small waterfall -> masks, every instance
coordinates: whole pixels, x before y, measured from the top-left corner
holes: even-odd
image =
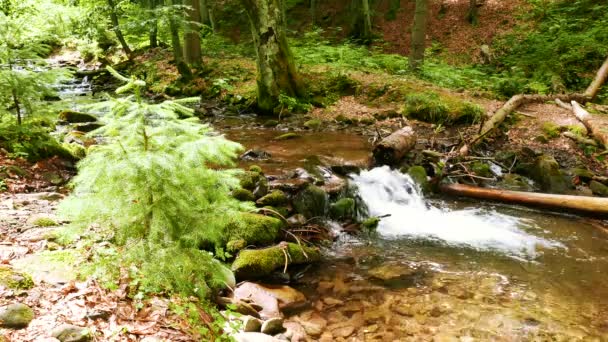
[[[429,204],[424,198],[418,187],[409,176],[387,167],[380,167],[368,171],[364,171],[359,175],[350,175],[357,189],[371,216],[391,215],[382,219],[377,232],[385,238],[401,238],[435,240],[453,246],[473,248],[479,250],[498,251],[519,258],[528,258],[536,256],[536,247],[549,248],[561,246],[561,244],[535,236],[528,232],[539,228],[525,220],[483,209],[474,209],[452,210]]]

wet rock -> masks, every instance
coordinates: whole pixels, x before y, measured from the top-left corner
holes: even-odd
[[[74,129],[78,131],[88,133],[100,128],[104,125],[98,122],[90,122],[86,123],[74,124]]]
[[[256,199],[265,196],[268,192],[269,188],[268,183],[268,179],[267,181],[266,177],[262,176],[256,184],[254,190],[253,189],[253,194]]]
[[[428,176],[426,170],[421,166],[411,166],[407,171],[407,173],[418,186],[423,193],[429,193],[431,190],[430,184],[428,180]]]
[[[279,190],[273,190],[272,192],[260,198],[255,202],[259,206],[281,206],[286,205],[288,201],[287,197],[283,191]]]
[[[32,277],[27,274],[22,272],[18,272],[7,266],[0,266],[0,286],[12,289],[26,290],[32,288],[34,285]]]
[[[275,127],[280,124],[279,123],[279,122],[280,121],[271,119],[264,122],[263,126],[266,127]]]
[[[92,339],[91,331],[87,328],[77,326],[68,324],[63,324],[53,330],[51,334],[52,336],[62,342],[84,342],[91,341]]]
[[[260,315],[263,317],[280,317],[283,312],[292,312],[307,305],[307,299],[302,293],[288,286],[267,285],[263,285],[250,282],[244,282],[237,287],[234,292],[234,296],[235,300],[249,300],[261,307]]]
[[[504,174],[503,178],[499,184],[499,187],[503,189],[519,191],[532,191],[533,189],[528,179],[520,175],[516,174]]]
[[[265,151],[261,150],[248,150],[239,156],[239,159],[246,161],[261,160],[266,160],[271,158],[272,156],[271,154]]]
[[[355,200],[351,198],[343,198],[330,205],[329,213],[331,218],[336,219],[346,219],[353,218],[355,214]]]
[[[244,332],[233,335],[234,339],[238,342],[275,342],[282,341],[272,336],[266,334],[255,332]]]
[[[327,322],[324,318],[317,314],[313,314],[310,318],[306,319],[300,319],[299,322],[302,326],[307,334],[313,337],[317,337],[321,335],[326,327],[327,326]]]
[[[93,122],[97,121],[97,117],[91,114],[84,113],[70,110],[63,110],[59,115],[59,119],[71,123],[84,123]]]
[[[608,197],[608,186],[605,185],[597,181],[593,180],[594,181],[591,181],[589,185],[592,192],[596,195],[604,197]]]
[[[283,319],[278,317],[274,317],[276,318],[271,318],[267,320],[262,324],[261,328],[261,332],[265,334],[272,335],[278,334],[285,330],[283,326]]]
[[[284,322],[283,326],[286,330],[286,334],[287,336],[291,335],[290,341],[294,342],[302,342],[307,340],[307,335],[305,330],[301,324],[297,322],[291,321],[289,322]]]
[[[541,155],[536,160],[531,174],[534,180],[538,182],[542,190],[551,193],[563,193],[568,189],[568,185],[561,171],[560,170],[558,162],[551,156],[545,155]]]
[[[306,218],[321,217],[325,216],[327,206],[328,198],[327,194],[320,188],[314,185],[309,185],[298,194],[297,194],[293,201],[294,209],[299,213],[305,216]]]
[[[332,165],[331,168],[332,172],[336,173],[336,174],[344,176],[348,176],[351,174],[357,174],[360,172],[361,168],[360,166],[348,164],[343,164],[339,165]]]
[[[321,120],[315,119],[311,119],[313,120],[306,121],[303,125],[307,128],[313,130],[318,130],[323,124]]]
[[[288,225],[291,227],[299,227],[305,225],[307,221],[305,217],[301,214],[295,214],[287,219]]]
[[[286,140],[290,140],[295,139],[300,137],[301,136],[295,133],[291,132],[290,133],[286,133],[278,136],[273,139],[279,141]]]
[[[0,311],[0,327],[4,328],[15,329],[22,329],[28,326],[34,317],[34,313],[32,309],[28,306],[20,303],[11,304],[1,308]]]
[[[401,282],[403,281],[410,280],[415,277],[418,273],[418,269],[407,264],[395,263],[387,263],[371,269],[368,272],[371,278],[387,283]]]
[[[252,191],[240,188],[232,191],[232,196],[236,199],[240,201],[251,201],[251,202],[255,201],[255,197]]]
[[[370,217],[366,219],[361,223],[361,229],[366,232],[374,232],[377,228],[380,222],[380,218],[376,217]]]
[[[246,332],[260,332],[262,326],[262,322],[258,319],[254,317],[250,316],[246,316],[242,318],[243,322],[243,331]]]
[[[281,229],[284,228],[284,222],[278,219],[271,217],[253,213],[242,213],[227,225],[226,229],[229,240],[245,240],[248,245],[267,245],[275,242],[279,235]]]

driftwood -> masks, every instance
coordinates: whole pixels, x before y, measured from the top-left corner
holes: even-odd
[[[569,102],[574,100],[583,102],[587,102],[588,98],[584,95],[580,94],[569,94],[553,96],[539,95],[526,95],[520,94],[514,96],[508,101],[493,115],[484,123],[478,135],[473,138],[470,143],[463,146],[460,150],[460,155],[466,155],[468,152],[470,147],[480,142],[503,122],[507,116],[521,106],[530,103],[540,103],[554,100],[555,98]]]
[[[591,114],[585,110],[582,106],[575,101],[571,101],[573,113],[582,124],[586,127],[589,134],[591,136],[600,144],[605,147],[608,147],[608,132],[604,131],[598,127],[594,122]]]
[[[374,163],[381,165],[395,165],[411,150],[416,146],[416,137],[412,127],[406,126],[383,139],[375,146],[373,151]]]
[[[484,188],[461,184],[444,184],[439,187],[440,191],[446,194],[501,202],[550,209],[558,211],[565,211],[594,216],[608,216],[608,198],[550,194],[527,192],[511,191],[505,190]]]

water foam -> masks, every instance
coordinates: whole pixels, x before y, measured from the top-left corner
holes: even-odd
[[[549,249],[560,244],[533,235],[522,229],[532,230],[538,228],[524,220],[492,211],[477,209],[452,210],[431,205],[426,202],[418,187],[409,176],[387,167],[380,167],[368,171],[364,171],[359,175],[350,175],[353,182],[357,187],[360,195],[372,216],[391,215],[381,220],[378,231],[382,236],[392,238],[403,237],[407,238],[439,240],[450,245],[464,246],[481,250],[496,250],[515,257],[535,257],[537,245]]]

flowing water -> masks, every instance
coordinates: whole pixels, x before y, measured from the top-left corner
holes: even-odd
[[[328,251],[330,262],[320,265],[303,279],[300,288],[316,299],[313,310],[304,313],[294,319],[326,322],[325,339],[363,341],[437,340],[441,341],[498,340],[502,341],[553,340],[608,340],[608,235],[582,219],[572,216],[553,215],[506,206],[495,206],[484,203],[446,201],[425,199],[409,177],[383,166],[351,177],[371,215],[391,215],[382,220],[378,228],[378,238],[358,239],[345,236]]]

